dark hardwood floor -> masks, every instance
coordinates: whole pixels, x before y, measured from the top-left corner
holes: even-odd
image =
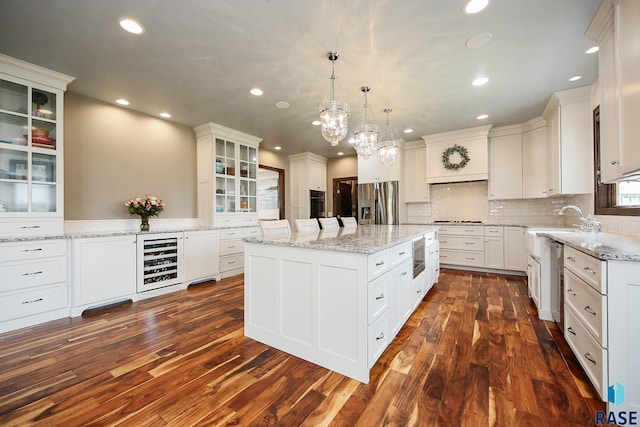
[[[595,410],[605,410],[555,324],[538,320],[536,310],[528,298],[525,278],[443,270],[439,284],[429,293],[372,370],[371,383],[363,384],[243,337],[243,276],[202,284],[182,291],[73,319],[60,320],[0,335],[0,425],[84,426],[89,425],[154,426],[226,425],[331,426],[593,426]]]

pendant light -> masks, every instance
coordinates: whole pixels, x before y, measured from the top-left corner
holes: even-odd
[[[374,154],[378,147],[379,128],[375,123],[373,116],[371,112],[372,120],[368,122],[367,111],[368,111],[367,94],[371,89],[370,86],[363,86],[360,90],[364,93],[365,101],[363,106],[362,121],[354,130],[355,136],[355,147],[357,154],[367,159]]]
[[[332,73],[330,77],[330,84],[329,99],[318,106],[320,111],[321,132],[324,139],[331,143],[332,146],[337,146],[340,141],[345,138],[348,132],[348,118],[350,114],[348,105],[343,101],[335,100],[335,82],[336,78],[334,68],[335,62],[339,57],[339,53],[335,51],[327,52],[327,57],[332,63]]]
[[[395,140],[389,120],[389,113],[393,110],[387,107],[383,110],[387,116],[387,121],[381,132],[378,153],[380,161],[385,167],[389,168],[395,164],[398,156],[398,145]]]

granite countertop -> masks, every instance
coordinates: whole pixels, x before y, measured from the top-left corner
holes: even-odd
[[[640,239],[622,235],[610,233],[588,233],[580,231],[557,229],[541,229],[536,231],[536,234],[552,239],[564,245],[575,249],[602,260],[633,261],[640,262]]]
[[[253,243],[323,250],[369,254],[377,252],[404,242],[409,241],[437,228],[429,225],[359,225],[356,230],[341,229],[337,231],[321,231],[317,234],[313,233],[293,233],[289,236],[267,238],[257,237],[247,237],[242,240],[248,243]]]

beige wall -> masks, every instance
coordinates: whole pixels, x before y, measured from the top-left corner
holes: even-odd
[[[329,159],[327,163],[327,182],[326,205],[326,211],[333,217],[333,179],[336,178],[357,177],[358,173],[357,162],[357,155],[355,155]]]
[[[189,127],[68,92],[65,96],[65,133],[64,150],[65,220],[91,220],[124,219],[131,217],[122,203],[129,198],[147,194],[162,198],[167,204],[161,218],[193,218],[197,216],[196,199],[196,145],[194,131]]]

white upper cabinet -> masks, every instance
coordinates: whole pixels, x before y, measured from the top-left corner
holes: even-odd
[[[358,175],[358,184],[367,183],[395,181],[400,181],[402,173],[401,172],[402,159],[404,144],[404,140],[397,140],[399,146],[398,153],[398,157],[395,162],[390,168],[385,166],[379,161],[378,150],[369,159],[365,159],[361,156],[357,155]]]
[[[427,183],[436,183],[456,182],[474,180],[488,180],[488,133],[492,125],[486,125],[477,127],[423,136],[427,147]],[[449,168],[445,167],[443,159],[447,152],[451,152],[447,157]],[[466,152],[467,160],[460,154],[461,148]]]
[[[521,199],[523,195],[522,168],[522,140],[521,127],[518,125],[492,129],[490,133],[489,150],[489,200],[502,199]]]
[[[547,196],[546,173],[546,138],[545,123],[542,118],[536,118],[527,122],[522,125],[522,150],[523,198],[543,198]]]
[[[407,143],[404,150],[403,185],[404,202],[411,203],[422,202],[426,202],[430,201],[430,196],[429,185],[426,181],[426,147],[424,141],[416,141]]]
[[[0,235],[22,235],[62,234],[63,230],[63,180],[64,92],[74,78],[0,54]]]
[[[291,212],[287,216],[290,220],[310,217],[310,190],[322,191],[326,193],[326,183],[327,179],[326,170],[327,158],[308,152],[288,156],[289,158],[289,170],[291,186],[289,208]],[[328,198],[325,193],[325,208],[326,210]]]
[[[257,225],[258,216],[257,211],[257,192],[258,146],[262,139],[213,123],[209,122],[194,128],[197,140],[197,180],[198,214],[200,223],[207,226],[218,225],[241,225],[237,224],[219,223],[223,217],[227,222],[230,217],[247,225],[244,220],[249,219],[253,220],[253,225]]]
[[[546,123],[547,195],[551,196],[559,194],[587,194],[593,192],[593,167],[594,163],[592,127],[591,94],[591,85],[553,93],[543,113]]]

